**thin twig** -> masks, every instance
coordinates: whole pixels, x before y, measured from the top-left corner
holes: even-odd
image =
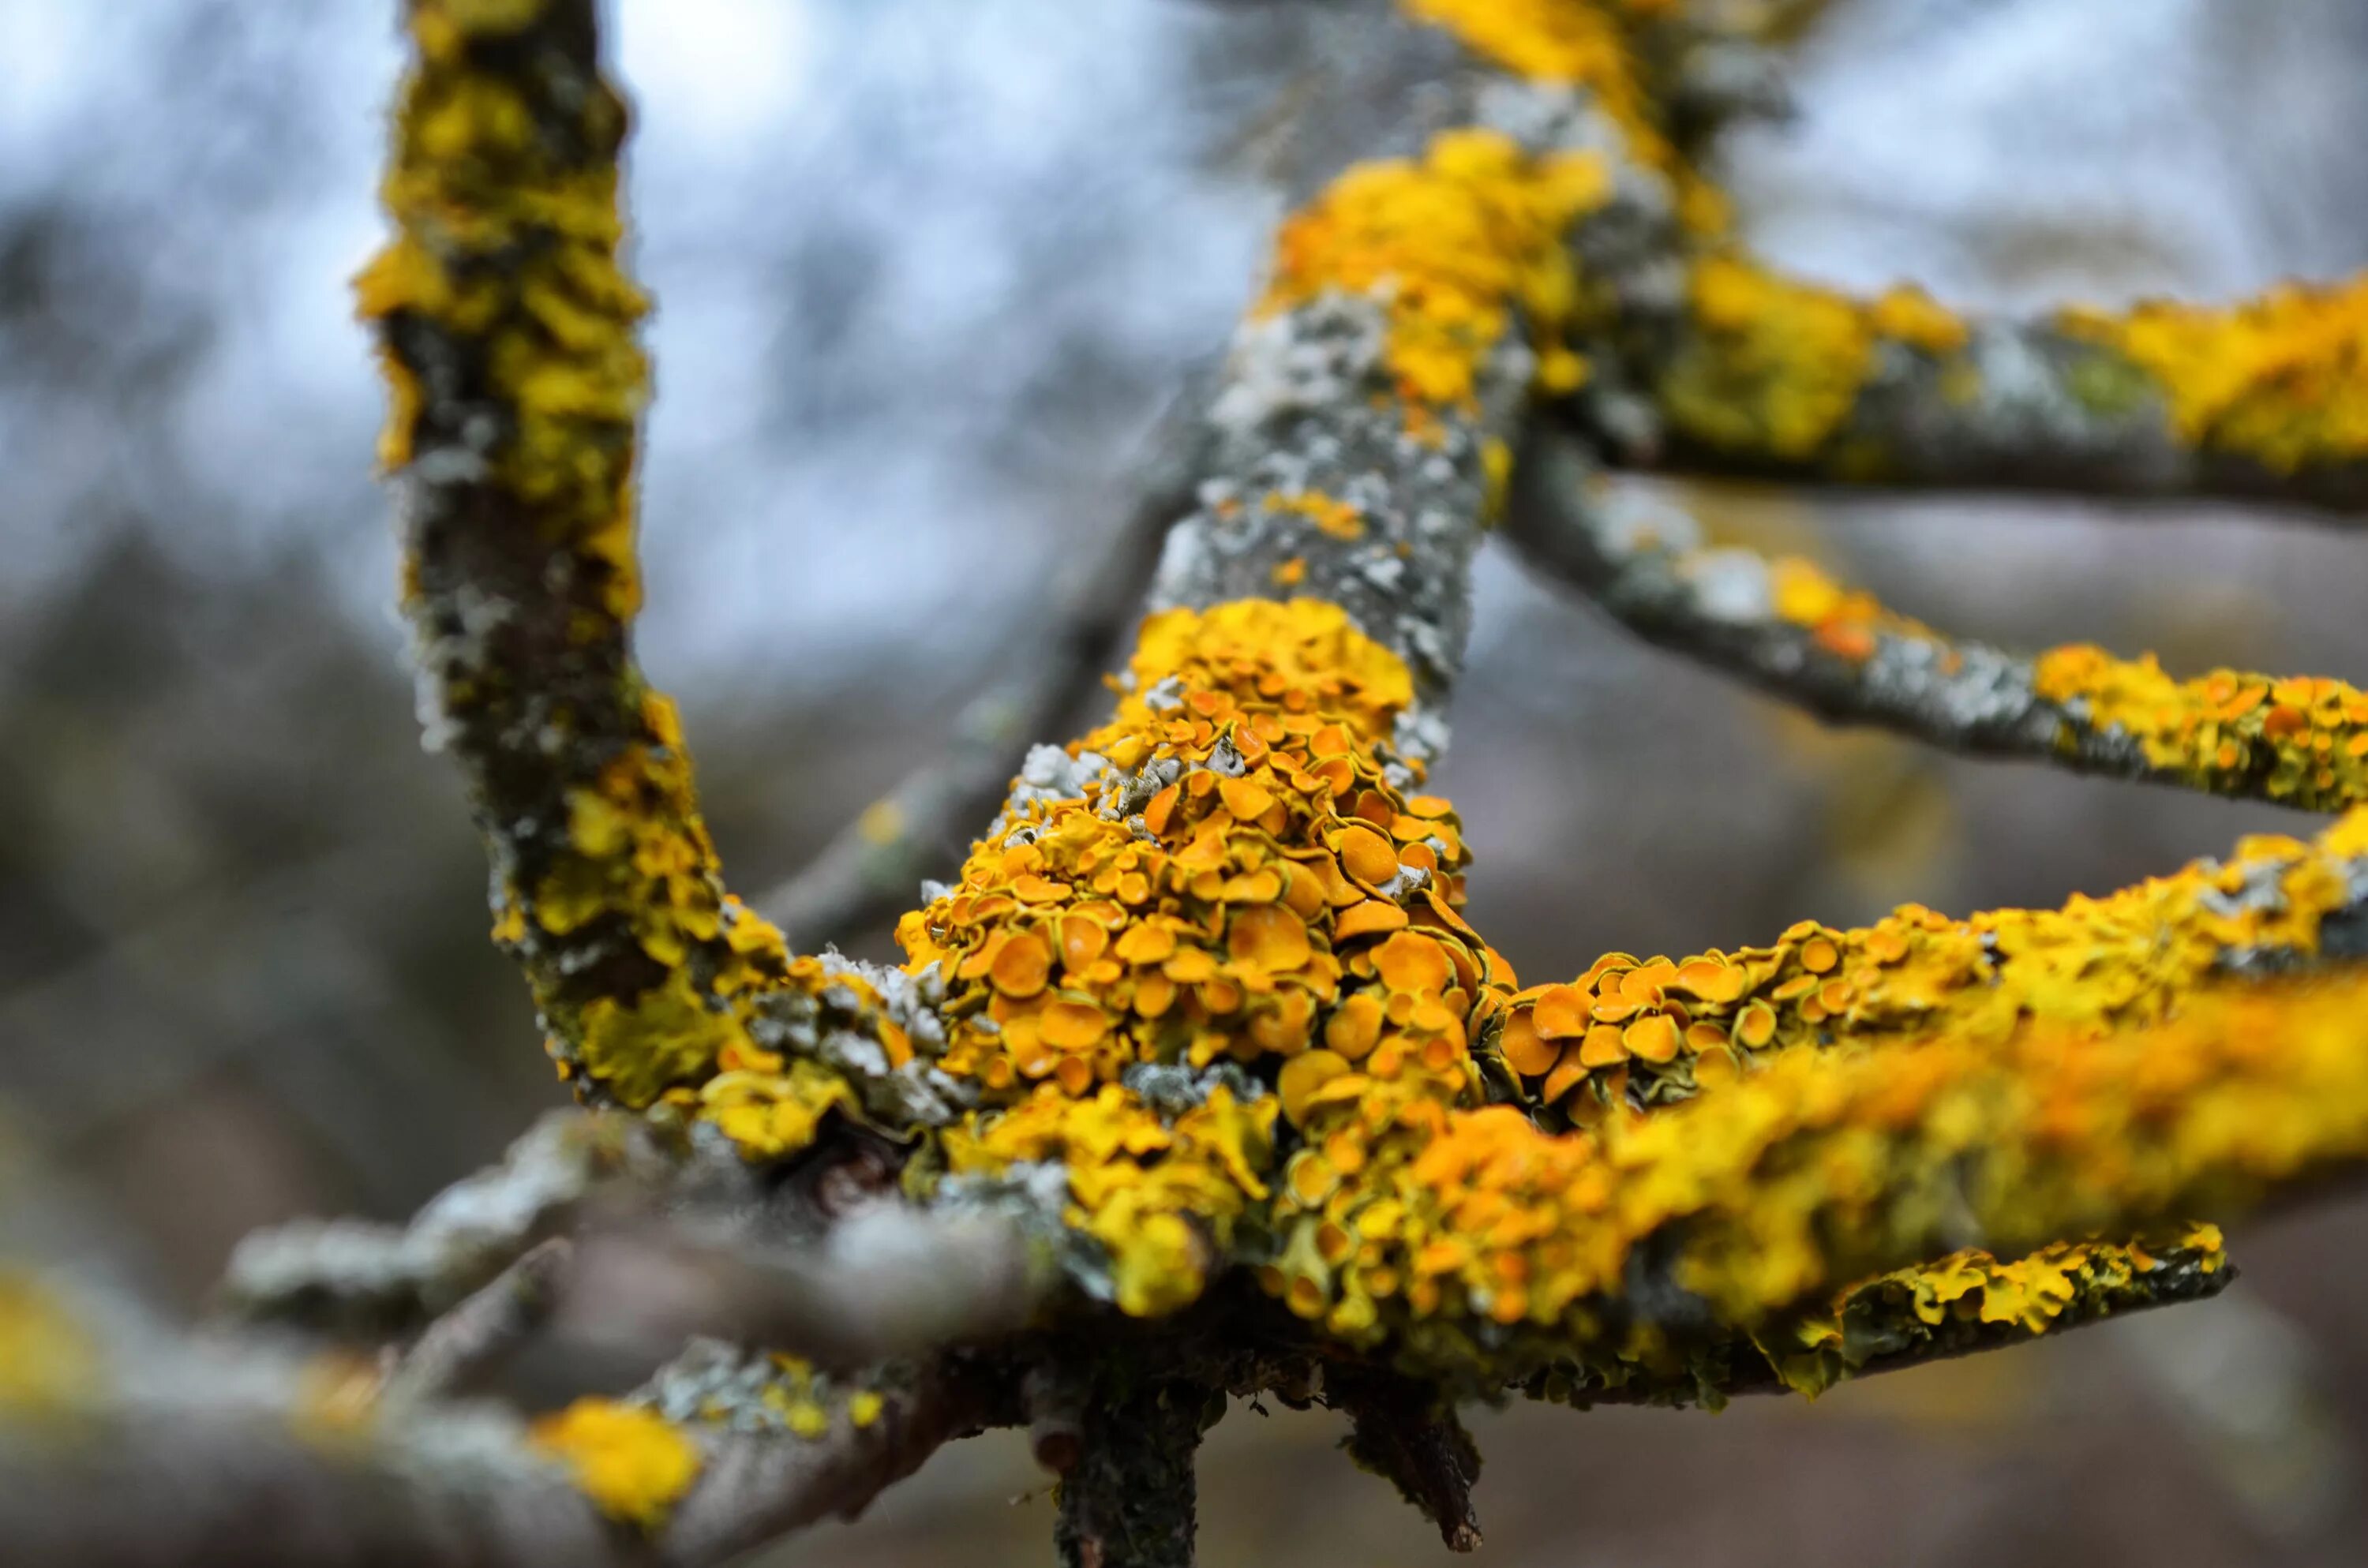
[[[912,771],[820,850],[806,866],[757,898],[755,906],[780,927],[793,950],[814,950],[909,905],[922,878],[951,869],[977,825],[994,814],[1028,750],[1092,697],[1133,621],[1170,523],[1190,509],[1206,439],[1202,417],[1207,375],[1202,373],[1170,403],[1147,439],[1148,456],[1131,512],[1103,547],[1057,586],[1009,671],[962,710],[945,753]]]

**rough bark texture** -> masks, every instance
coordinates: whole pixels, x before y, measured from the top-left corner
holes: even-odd
[[[1055,1541],[1062,1568],[1192,1568],[1196,1521],[1194,1459],[1202,1434],[1222,1406],[1222,1395],[1194,1384],[1113,1372],[1099,1386],[1085,1411],[1082,1446],[1076,1463],[1060,1481]]]

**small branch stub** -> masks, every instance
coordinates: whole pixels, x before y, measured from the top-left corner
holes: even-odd
[[[1061,1568],[1193,1568],[1196,1522],[1194,1456],[1221,1396],[1206,1387],[1185,1381],[1149,1381],[1121,1385],[1111,1380],[1084,1408],[1076,1459],[1060,1484],[1055,1540]]]

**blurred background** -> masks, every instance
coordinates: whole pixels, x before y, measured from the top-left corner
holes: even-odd
[[[0,0],[0,1130],[18,1207],[165,1304],[196,1307],[240,1233],[299,1213],[404,1214],[558,1100],[518,978],[484,942],[484,868],[451,768],[419,750],[393,599],[393,544],[370,460],[380,400],[345,282],[376,242],[375,165],[398,58],[389,6],[268,0]],[[685,702],[712,825],[741,890],[764,890],[936,746],[1068,560],[1117,525],[1154,415],[1251,295],[1304,121],[1344,59],[1333,9],[1155,0],[614,0],[618,62],[642,113],[631,175],[662,396],[647,429],[645,663]],[[2368,1540],[2368,1207],[2353,1203],[2242,1233],[2243,1281],[2218,1302],[1725,1415],[1524,1409],[1482,1415],[1484,1563],[2353,1563]],[[2354,0],[1839,0],[1798,70],[1799,119],[1737,137],[1728,165],[1748,232],[1782,263],[1848,284],[1912,278],[1966,307],[2236,292],[2368,263],[2368,15]],[[1853,924],[1907,898],[1954,910],[2103,891],[2261,830],[2310,831],[2288,813],[1936,756],[1886,738],[1830,733],[1628,640],[1492,552],[1442,789],[1460,801],[1477,857],[1472,913],[1526,974],[1572,973],[1604,948],[1677,953],[1755,940],[1804,915]],[[1717,533],[1815,557],[1925,620],[2012,645],[2089,638],[2188,670],[2218,662],[2368,679],[2368,544],[2307,519],[2199,506],[2123,516],[2059,501],[1851,501],[1685,486]],[[1213,1435],[1203,1476],[1204,1562],[1379,1567],[1442,1561],[1429,1527],[1335,1453],[1331,1419],[1240,1410]],[[1018,1440],[951,1449],[857,1526],[815,1532],[769,1561],[908,1565],[1043,1562],[1052,1505]]]

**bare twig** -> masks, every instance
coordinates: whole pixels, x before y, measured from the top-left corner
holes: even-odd
[[[1191,507],[1205,444],[1205,376],[1200,376],[1172,403],[1150,435],[1136,502],[1119,528],[1081,570],[1068,571],[1029,631],[1009,672],[963,709],[945,753],[909,774],[820,850],[809,864],[755,900],[755,907],[780,926],[793,949],[809,951],[909,905],[923,877],[944,874],[955,865],[975,827],[994,813],[1027,752],[1100,689],[1100,676],[1120,649],[1155,569],[1168,526]]]
[[[221,1293],[222,1309],[236,1318],[292,1323],[343,1333],[401,1333],[455,1306],[527,1254],[539,1241],[566,1227],[581,1204],[602,1182],[619,1178],[646,1189],[661,1188],[678,1167],[678,1156],[656,1130],[633,1117],[560,1110],[544,1116],[507,1151],[502,1163],[453,1184],[403,1226],[353,1221],[300,1221],[249,1234],[232,1256]]]
[[[545,1324],[558,1305],[573,1257],[573,1244],[564,1237],[551,1237],[529,1249],[486,1285],[433,1322],[398,1361],[385,1381],[388,1399],[416,1401],[473,1392],[525,1341]]]
[[[1326,1402],[1348,1411],[1354,1425],[1344,1447],[1356,1464],[1393,1483],[1403,1497],[1440,1528],[1443,1542],[1452,1552],[1475,1551],[1483,1540],[1470,1496],[1482,1463],[1475,1444],[1452,1408],[1434,1389],[1410,1380],[1369,1373],[1336,1378],[1327,1390]]]
[[[769,1244],[737,1226],[724,1232],[650,1213],[622,1229],[595,1231],[584,1240],[564,1323],[573,1336],[628,1341],[667,1354],[694,1334],[795,1354],[826,1367],[852,1367],[990,1340],[1025,1327],[1046,1304],[1058,1277],[1008,1220],[987,1213],[940,1215],[884,1200],[837,1221],[817,1240],[802,1245]],[[615,1302],[635,1295],[655,1301],[639,1317],[620,1314]]]

